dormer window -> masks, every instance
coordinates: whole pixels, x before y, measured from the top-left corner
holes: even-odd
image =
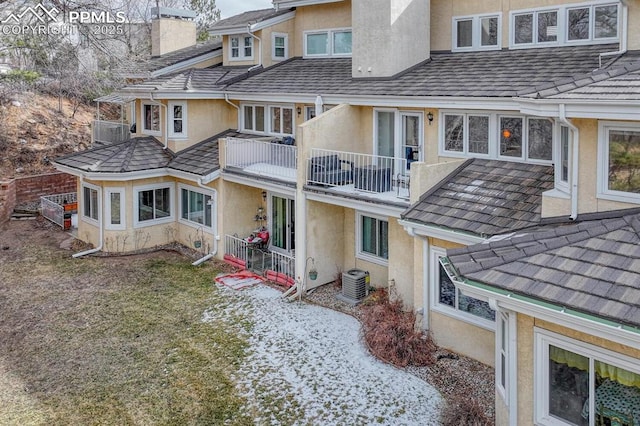
[[[304,47],[305,57],[349,56],[352,54],[352,33],[351,29],[335,29],[331,30],[327,30],[307,32],[304,35]]]
[[[500,15],[495,14],[485,15],[458,17],[453,17],[453,51],[481,50],[500,49]]]
[[[229,38],[230,54],[230,60],[246,60],[253,59],[253,38],[249,35],[245,35],[241,36],[232,36]]]
[[[511,12],[511,47],[536,47],[542,45],[555,45],[559,46],[576,44],[616,42],[619,37],[619,6],[617,2],[606,4],[586,4],[571,7],[543,8]]]

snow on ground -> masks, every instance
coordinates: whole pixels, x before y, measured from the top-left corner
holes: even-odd
[[[355,318],[326,308],[299,302],[288,302],[280,297],[282,293],[262,285],[237,291],[219,285],[221,290],[230,296],[231,304],[224,309],[211,310],[205,313],[205,318],[223,316],[235,309],[243,309],[249,316],[253,324],[249,336],[249,355],[236,378],[240,391],[248,400],[247,412],[252,413],[256,424],[276,425],[280,424],[383,425],[439,425],[441,397],[432,386],[410,374],[379,361],[370,354],[360,340],[360,324]]]

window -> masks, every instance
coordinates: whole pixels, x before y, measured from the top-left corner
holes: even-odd
[[[318,31],[304,33],[304,48],[305,56],[351,56],[352,52],[352,33],[350,29],[338,29],[334,30]]]
[[[173,188],[165,185],[155,185],[145,187],[135,188],[135,192],[136,196],[135,201],[135,212],[136,210],[135,221],[135,225],[151,225],[171,221],[173,217],[171,201],[173,196]]]
[[[493,330],[495,325],[496,313],[489,305],[488,302],[465,295],[458,289],[439,260],[445,256],[445,251],[441,249],[433,248],[431,260],[432,282],[432,287],[434,294],[432,300],[433,306],[436,310]]]
[[[180,219],[191,223],[204,226],[210,228],[212,227],[212,208],[213,200],[211,195],[203,193],[181,185],[180,190]]]
[[[386,264],[388,257],[388,220],[381,218],[358,214],[357,218],[359,225],[359,242],[357,251],[360,258],[378,263]]]
[[[143,119],[141,120],[143,124],[143,131],[149,134],[160,135],[160,105],[156,104],[143,104],[142,113],[143,111]]]
[[[636,202],[640,201],[640,126],[634,125],[623,125],[616,123],[600,123],[600,129],[598,149],[598,155],[600,165],[598,181],[599,187],[599,196],[617,201]]]
[[[486,16],[453,17],[453,50],[477,50],[496,49],[500,48],[500,20],[499,15],[490,15]]]
[[[288,58],[288,34],[274,33],[272,35],[272,56],[273,60],[282,60]]]
[[[278,134],[293,134],[293,108],[290,107],[270,106],[271,124],[270,129],[271,133]]]
[[[187,137],[187,106],[186,102],[169,102],[168,106],[170,123],[169,124],[169,135],[173,137]]]
[[[489,153],[489,116],[485,115],[461,114],[444,114],[444,150],[449,152],[470,153],[485,155]]]
[[[509,318],[509,314],[505,312],[500,312],[497,317],[496,350],[496,388],[508,405],[509,375],[509,333],[510,329]]]
[[[315,117],[316,116],[315,107],[313,106],[305,106],[305,120],[309,120]]]
[[[244,130],[250,130],[258,132],[265,132],[265,107],[256,105],[246,105],[243,107],[244,121]]]
[[[499,116],[500,134],[500,148],[499,155],[503,157],[509,157],[527,160],[540,161],[551,161],[553,148],[553,124],[550,120],[538,118],[513,117]]]
[[[535,332],[536,368],[536,396],[535,400],[536,424],[547,425],[588,425],[590,419],[594,419],[596,424],[609,424],[613,417],[617,417],[621,424],[635,424],[631,418],[639,415],[637,408],[640,403],[640,371],[636,360],[620,354],[537,328]]]
[[[560,130],[557,158],[555,168],[555,187],[565,192],[569,192],[569,181],[570,159],[570,143],[571,131],[567,126],[561,125]]]
[[[82,201],[83,205],[83,218],[87,219],[90,221],[99,221],[99,212],[100,208],[99,203],[99,187],[85,183],[83,186],[83,197]]]
[[[105,215],[107,218],[106,228],[113,230],[122,230],[126,229],[125,220],[125,207],[124,188],[107,188],[105,191]]]
[[[231,36],[229,40],[230,48],[230,60],[244,60],[253,59],[253,37],[249,35],[243,36]]]
[[[617,2],[606,4],[587,4],[576,7],[560,7],[553,9],[540,9],[514,12],[511,16],[511,47],[533,47],[540,44],[545,45],[563,45],[581,43],[601,43],[617,41],[619,36],[619,7]]]

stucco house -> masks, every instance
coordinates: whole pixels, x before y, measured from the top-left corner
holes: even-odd
[[[640,383],[639,265],[636,259],[640,118],[640,6],[634,1],[509,1],[274,0],[274,8],[250,12],[218,22],[210,31],[221,38],[221,63],[197,69],[179,70],[125,86],[116,95],[127,104],[127,120],[137,126],[131,139],[56,159],[57,168],[79,176],[80,212],[78,236],[101,250],[123,252],[174,241],[203,248],[203,260],[214,257],[272,274],[299,291],[333,281],[338,273],[355,268],[369,271],[372,286],[388,286],[420,318],[420,326],[431,333],[438,344],[496,367],[496,423],[503,425],[595,425],[603,418],[638,418]],[[311,263],[319,272],[315,281],[306,278]],[[252,240],[261,232],[260,249]]]

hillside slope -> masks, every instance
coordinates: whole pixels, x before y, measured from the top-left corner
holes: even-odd
[[[50,161],[58,156],[85,149],[91,144],[91,123],[95,115],[95,107],[81,105],[72,118],[73,108],[70,102],[65,99],[62,100],[62,112],[58,112],[59,102],[57,97],[35,93],[24,93],[14,96],[10,102],[0,106],[0,179],[51,172],[56,170],[51,166]]]

